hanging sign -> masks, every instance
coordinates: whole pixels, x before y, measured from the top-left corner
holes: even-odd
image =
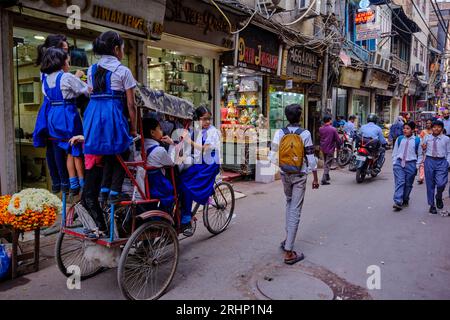
[[[236,50],[236,66],[255,70],[271,74],[277,74],[280,60],[280,44],[277,35],[265,30],[253,26],[249,26],[239,34],[238,43]]]
[[[318,55],[313,52],[306,49],[300,46],[296,46],[284,50],[283,54],[282,75],[304,81],[317,81],[319,76],[319,59]]]

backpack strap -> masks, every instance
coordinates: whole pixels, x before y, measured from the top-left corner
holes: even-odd
[[[401,135],[397,138],[397,143],[399,148],[401,144],[402,139],[403,141],[404,136],[402,135]]]
[[[294,133],[298,135],[301,135],[304,131],[304,129],[298,128]]]
[[[418,156],[419,154],[419,150],[421,141],[420,137],[417,137],[416,135],[415,141],[415,145],[416,155]]]
[[[293,132],[292,132],[286,127],[281,129],[284,134],[284,135],[293,134],[301,135],[304,131],[304,129],[298,128]]]
[[[281,129],[285,136],[286,135],[291,134],[290,130],[286,127],[287,128],[283,128]]]

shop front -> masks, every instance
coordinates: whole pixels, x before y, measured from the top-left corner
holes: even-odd
[[[231,34],[230,25],[215,7],[201,1],[175,0],[167,0],[164,22],[164,31],[160,41],[150,43],[147,47],[147,85],[152,88],[162,90],[168,93],[191,101],[195,106],[206,105],[212,110],[214,117],[214,122],[217,127],[220,123],[220,68],[219,63],[220,55],[235,48],[235,37]],[[227,11],[223,8],[231,24],[231,28],[235,30],[237,26],[245,17]]]
[[[46,150],[42,148],[34,149],[32,138],[37,115],[43,100],[40,78],[40,70],[35,64],[38,46],[42,45],[49,34],[63,33],[67,38],[70,47],[71,67],[70,72],[74,73],[79,69],[86,73],[89,66],[96,63],[98,59],[93,52],[92,42],[102,31],[115,30],[125,39],[125,57],[121,62],[132,70],[133,75],[138,81],[142,81],[142,64],[138,56],[146,41],[155,40],[161,37],[163,19],[165,7],[161,1],[156,1],[151,12],[147,11],[148,2],[143,0],[136,1],[132,8],[124,2],[111,6],[109,2],[97,0],[87,1],[81,7],[80,22],[69,20],[65,2],[34,1],[23,0],[23,8],[12,7],[2,12],[2,16],[10,22],[7,33],[2,27],[2,37],[10,37],[10,46],[1,48],[3,55],[12,57],[1,66],[7,72],[11,72],[11,91],[4,90],[2,100],[9,100],[11,105],[4,105],[3,115],[7,114],[4,110],[10,108],[14,112],[8,117],[3,117],[3,126],[14,131],[8,135],[13,139],[4,139],[1,143],[2,155],[1,162],[14,163],[14,175],[10,169],[1,168],[2,192],[14,192],[18,189],[32,187],[49,189],[51,184],[46,163]],[[5,88],[9,85],[6,79]],[[14,126],[8,125],[9,120]]]
[[[367,70],[366,77],[365,86],[369,88],[374,89],[373,93],[375,102],[375,113],[377,114],[380,124],[385,124],[392,123],[393,117],[391,103],[394,93],[390,88],[391,84],[395,81],[395,77],[388,73],[382,70],[372,68]]]
[[[269,86],[270,78],[277,75],[280,62],[280,46],[277,35],[251,25],[242,31],[237,38],[237,44],[235,52],[226,54],[222,57],[222,69],[220,89],[221,101],[221,127],[224,146],[223,150],[224,168],[244,176],[253,176],[255,172],[256,162],[261,153],[267,153],[267,144],[270,138],[269,129],[269,124],[267,119],[270,100]]]

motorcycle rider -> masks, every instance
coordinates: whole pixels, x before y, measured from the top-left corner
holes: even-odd
[[[385,148],[387,144],[381,128],[377,125],[378,119],[377,114],[369,114],[367,121],[368,123],[361,127],[360,132],[364,144],[366,145],[369,143],[374,146],[374,152],[379,154],[377,161],[376,167],[374,170],[381,172],[382,165],[384,164],[385,154]]]

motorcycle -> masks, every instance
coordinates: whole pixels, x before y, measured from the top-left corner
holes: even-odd
[[[373,178],[377,177],[380,173],[381,169],[377,167],[377,163],[381,153],[381,146],[378,146],[379,142],[376,140],[370,140],[366,144],[362,138],[358,148],[355,153],[354,158],[354,167],[356,170],[356,179],[357,183],[361,183],[365,181],[366,176],[370,175]],[[384,163],[384,158],[381,166],[382,167]]]
[[[337,154],[337,159],[338,165],[342,168],[346,166],[351,162],[353,153],[354,153],[354,149],[353,140],[346,132],[342,131],[340,133],[342,137],[343,143]]]

